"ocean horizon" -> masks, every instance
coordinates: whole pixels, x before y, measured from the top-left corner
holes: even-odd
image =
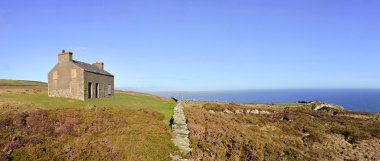
[[[270,89],[266,90],[247,90],[225,91],[211,91],[189,92],[181,92],[177,91],[171,92],[150,92],[150,93],[166,97],[174,97],[180,99],[212,100],[217,101],[240,102],[265,103],[284,102],[311,101],[317,100],[328,103],[336,104],[342,106],[346,109],[365,112],[380,113],[380,89],[277,89]]]

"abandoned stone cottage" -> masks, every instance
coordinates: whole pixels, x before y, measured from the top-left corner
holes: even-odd
[[[99,98],[105,98],[110,97],[114,95],[114,76],[108,72],[104,70],[104,63],[98,62],[91,64],[73,60],[73,52],[67,52],[63,50],[62,53],[58,53],[58,63],[54,67],[48,74],[48,93],[49,97],[61,97],[78,99],[83,100]]]

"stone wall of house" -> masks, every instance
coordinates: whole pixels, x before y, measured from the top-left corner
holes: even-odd
[[[73,63],[72,52],[67,52],[63,50],[62,53],[58,53],[58,62],[54,68],[48,73],[48,93],[49,97],[61,97],[78,99],[83,100],[99,98],[103,98],[112,97],[114,94],[114,77],[97,73],[90,72],[86,71],[80,67]],[[102,62],[94,63],[97,68],[103,69],[104,65]]]
[[[49,97],[57,97],[72,98],[77,99],[84,100],[84,73],[83,69],[80,68],[70,61],[66,61],[68,62],[60,62],[49,72],[48,77],[48,93]]]
[[[114,77],[100,74],[84,71],[84,99],[95,99],[96,97],[96,85],[97,83],[99,87],[98,90],[98,98],[106,98],[114,96]],[[93,96],[89,96],[90,92],[89,93],[89,88],[91,88],[91,95]],[[91,83],[91,87],[89,87],[89,83]]]

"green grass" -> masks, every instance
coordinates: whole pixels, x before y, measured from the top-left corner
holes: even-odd
[[[276,102],[278,103],[274,103],[272,104],[276,107],[282,107],[295,106],[304,105],[302,103],[292,102]]]
[[[115,108],[130,109],[151,109],[155,111],[159,112],[165,115],[164,121],[168,122],[170,118],[173,114],[173,109],[176,103],[162,100],[149,96],[137,95],[121,93],[115,93],[115,97],[84,101],[66,98],[59,98],[49,97],[45,91],[41,93],[29,93],[25,94],[15,93],[3,94],[0,96],[0,100],[5,101],[16,101],[21,103],[30,104],[38,107],[49,108],[82,108],[105,107]]]
[[[47,83],[35,81],[19,80],[2,79],[0,79],[0,86],[34,86],[47,87]]]

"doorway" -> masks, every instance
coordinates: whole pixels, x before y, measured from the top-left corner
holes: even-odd
[[[92,84],[90,81],[88,84],[88,99],[91,99],[92,97]]]
[[[97,82],[95,85],[95,97],[98,98],[99,98],[99,85]]]

